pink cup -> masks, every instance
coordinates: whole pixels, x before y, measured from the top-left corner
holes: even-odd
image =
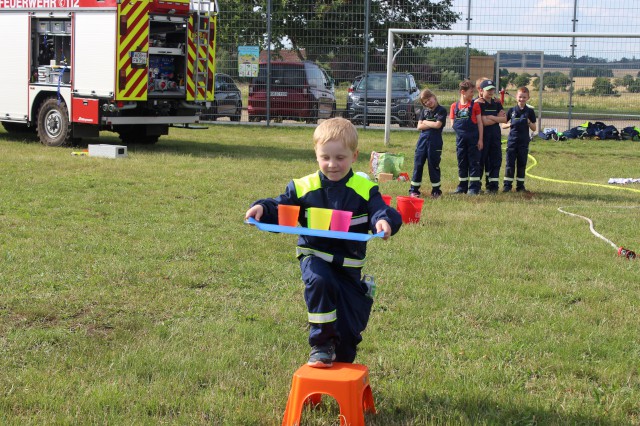
[[[331,219],[330,228],[333,231],[337,231],[348,232],[350,227],[352,215],[352,211],[333,210]]]

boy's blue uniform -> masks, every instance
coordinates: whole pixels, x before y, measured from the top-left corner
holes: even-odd
[[[459,184],[456,192],[466,192],[470,190],[475,192],[479,192],[481,185],[482,168],[480,163],[481,157],[481,153],[478,147],[479,132],[477,123],[474,123],[472,117],[474,102],[472,99],[466,108],[460,109],[459,101],[452,105],[453,119],[453,128],[456,133],[456,151],[458,164]]]
[[[308,320],[310,324],[309,345],[314,346],[324,345],[332,340],[336,343],[336,362],[353,362],[356,355],[356,347],[362,339],[361,332],[366,328],[373,301],[367,294],[367,286],[363,283],[361,273],[366,254],[366,243],[354,241],[300,235],[298,242],[297,252],[305,288],[305,299],[308,309]],[[367,233],[375,230],[375,224],[384,218],[389,224],[394,235],[402,224],[400,213],[384,203],[376,184],[350,171],[341,181],[330,181],[320,171],[289,183],[284,193],[274,199],[257,200],[253,205],[260,204],[265,208],[261,221],[267,223],[277,223],[277,204],[299,205],[301,209],[299,221],[302,226],[307,226],[306,209],[312,207],[351,211],[353,215],[349,232]]]
[[[483,147],[481,161],[481,167],[483,167],[486,175],[486,188],[490,191],[497,191],[499,186],[499,175],[502,162],[501,133],[500,124],[497,123],[489,126],[484,126],[483,137]],[[494,99],[480,103],[481,110],[483,116],[497,116],[503,109],[502,103]]]
[[[508,121],[511,125],[507,143],[506,164],[504,182],[504,187],[510,189],[512,185],[516,171],[517,171],[516,182],[517,188],[524,188],[526,166],[529,149],[530,138],[528,120],[535,124],[536,120],[535,110],[526,106],[522,109],[517,105],[508,110],[507,115]]]
[[[441,121],[443,126],[438,129],[427,129],[421,131],[415,150],[415,154],[413,174],[411,182],[410,193],[420,193],[419,189],[422,183],[423,174],[425,162],[427,162],[429,175],[432,188],[432,193],[440,190],[441,182],[440,162],[443,144],[442,133],[446,123],[447,113],[446,109],[439,104],[432,110],[424,106],[419,119],[434,122]]]

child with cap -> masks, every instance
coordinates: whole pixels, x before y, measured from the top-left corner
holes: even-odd
[[[486,79],[480,83],[480,98],[483,102],[479,102],[484,130],[483,148],[481,159],[481,168],[483,168],[486,175],[486,188],[488,193],[497,193],[499,188],[499,175],[502,162],[501,133],[500,123],[506,123],[507,119],[502,105],[498,100],[494,98],[496,88],[494,83],[491,79]]]

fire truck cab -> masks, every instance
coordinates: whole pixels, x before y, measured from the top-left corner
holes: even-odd
[[[161,135],[167,135],[169,127],[176,124],[185,125],[198,122],[200,112],[210,105],[214,98],[216,24],[217,6],[213,0],[0,0],[0,50],[4,65],[5,90],[0,99],[0,120],[8,132],[37,132],[40,142],[49,146],[62,146],[80,138],[97,137],[102,129],[117,132],[124,143],[155,143]]]

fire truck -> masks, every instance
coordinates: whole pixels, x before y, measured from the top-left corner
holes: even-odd
[[[154,143],[174,125],[188,126],[199,121],[200,112],[210,105],[214,98],[215,55],[217,5],[215,1],[201,0],[0,0],[0,49],[3,65],[4,92],[0,96],[0,120],[8,132],[36,132],[40,141],[46,146],[62,146],[88,137],[98,137],[101,130],[117,132],[123,143]]]

